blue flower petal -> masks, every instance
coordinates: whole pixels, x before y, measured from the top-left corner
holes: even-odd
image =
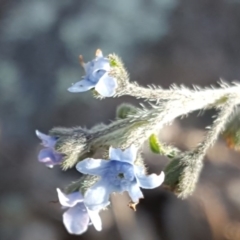
[[[56,138],[45,134],[37,130],[35,132],[37,136],[41,141],[42,139],[42,145],[46,147],[53,148],[55,146],[56,142]]]
[[[108,58],[101,56],[99,56],[97,57],[91,61],[87,62],[88,63],[83,63],[83,66],[86,73],[87,74],[91,73],[99,69],[106,70],[104,71],[109,71],[110,69],[110,64]]]
[[[116,91],[115,91],[118,85],[117,84],[117,80],[115,78],[108,76],[108,73],[105,73],[99,80],[95,87],[95,90],[101,95],[105,97],[110,97],[114,95]]]
[[[110,66],[109,61],[107,58],[102,57],[98,57],[93,60],[85,64],[84,63],[84,67],[86,74],[86,79],[91,81],[92,82],[97,83],[102,76],[107,72],[110,70]]]
[[[88,228],[89,222],[89,216],[86,208],[83,203],[78,203],[77,205],[73,207],[68,209],[63,215],[63,222],[68,232],[72,234],[76,234],[76,235],[84,233]]]
[[[109,152],[109,157],[111,160],[115,160],[123,162],[125,162],[133,164],[136,159],[137,155],[137,148],[133,145],[130,146],[130,147],[124,150],[118,149],[117,149],[110,147]]]
[[[144,198],[144,197],[141,190],[140,189],[139,185],[137,183],[133,183],[129,185],[127,190],[130,197],[132,201],[136,203],[140,201],[139,200],[140,198]]]
[[[111,185],[107,179],[101,179],[87,190],[84,196],[84,202],[87,208],[93,211],[99,211],[104,208],[109,204],[109,197],[113,189]]]
[[[111,161],[106,160],[98,159],[87,158],[87,159],[81,161],[76,165],[76,169],[80,172],[86,174],[94,175],[99,176],[103,176],[107,170],[109,166],[110,162]]]
[[[98,82],[103,76],[106,72],[107,71],[99,69],[97,70],[90,75],[89,74],[88,78],[90,81],[95,83],[96,85]]]
[[[90,61],[86,63],[83,63],[83,65],[86,75],[89,75],[91,73],[94,66],[94,61]]]
[[[70,87],[69,86],[68,91],[73,93],[80,92],[84,92],[90,90],[92,87],[93,89],[96,84],[97,83],[94,83],[86,79],[84,79],[82,80],[78,82],[77,82]]]
[[[38,159],[40,163],[41,162],[45,164],[45,165],[49,167],[54,167],[52,166],[61,164],[63,158],[61,154],[55,152],[50,148],[46,148],[41,150],[40,151],[38,155]]]
[[[38,161],[43,163],[48,167],[52,168],[52,167],[57,164],[54,161],[55,155],[54,157],[53,150],[49,148],[46,149],[43,149],[39,152],[38,157]]]
[[[141,188],[150,189],[151,189],[155,188],[159,186],[163,183],[165,175],[164,176],[164,172],[160,172],[162,173],[159,175],[153,174],[145,176],[147,175],[145,175],[143,167],[136,166],[134,167],[136,178],[138,183]]]
[[[94,226],[97,231],[101,231],[102,229],[102,222],[100,217],[98,211],[92,211],[87,208],[88,214],[90,218],[91,222]]]
[[[70,194],[67,194],[67,195],[62,192],[59,188],[57,188],[58,198],[61,205],[65,207],[72,207],[74,206],[78,203],[83,202],[83,197],[81,193],[79,192],[74,192]]]
[[[117,160],[121,161],[123,152],[124,151],[119,148],[114,148],[110,146],[109,151],[109,158],[112,160]]]
[[[108,59],[103,57],[100,57],[96,58],[94,61],[93,59],[94,63],[93,68],[91,69],[93,73],[99,70],[99,69],[104,70],[107,72],[110,70],[110,64]]]

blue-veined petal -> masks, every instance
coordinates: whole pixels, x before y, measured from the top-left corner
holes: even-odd
[[[72,234],[76,234],[76,235],[84,233],[87,229],[89,224],[89,216],[86,208],[83,203],[78,203],[77,205],[73,207],[68,209],[63,215],[63,222],[68,232]]]
[[[94,83],[86,79],[84,79],[82,80],[78,82],[77,82],[70,87],[68,89],[69,92],[74,92],[72,93],[80,92],[84,92],[90,90],[92,87],[93,89],[96,83]]]
[[[137,148],[133,145],[130,146],[130,147],[124,150],[118,149],[117,149],[110,147],[109,152],[109,156],[111,160],[117,160],[123,162],[127,162],[133,164],[136,159],[137,153]]]
[[[98,211],[92,211],[87,208],[86,208],[88,212],[88,214],[90,218],[91,222],[97,231],[101,231],[102,229],[102,222],[100,217]]]
[[[76,169],[80,172],[86,174],[94,175],[99,176],[103,176],[105,173],[109,165],[110,161],[100,159],[96,159],[88,158],[86,159],[81,161],[76,165]]]
[[[164,176],[164,172],[160,172],[162,173],[159,175],[154,174],[146,175],[144,173],[143,167],[135,166],[134,169],[135,169],[135,173],[136,179],[138,183],[141,188],[150,189],[151,189],[155,188],[159,186],[163,183],[165,175]]]
[[[144,197],[141,190],[140,189],[139,185],[137,184],[139,183],[133,183],[129,185],[127,189],[129,195],[132,201],[137,203],[138,202],[140,198],[144,198]]]
[[[96,83],[95,89],[99,94],[105,97],[110,97],[114,95],[116,91],[117,86],[117,80],[114,78],[107,75],[109,74],[105,73],[100,79],[97,84]]]
[[[99,181],[89,188],[86,192],[84,196],[84,202],[87,208],[93,211],[99,211],[104,208],[109,204],[109,197],[113,189],[110,182],[106,179],[100,179]]]
[[[65,207],[72,207],[76,205],[78,203],[83,202],[83,197],[80,192],[74,192],[70,194],[67,194],[67,195],[62,192],[59,188],[57,188],[58,198],[61,205]]]

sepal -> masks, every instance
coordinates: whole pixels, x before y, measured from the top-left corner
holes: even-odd
[[[169,158],[169,159],[173,159],[174,158],[180,154],[180,150],[175,147],[161,143],[158,139],[157,135],[156,134],[152,134],[149,138],[149,145],[152,152],[158,154],[163,155]]]
[[[201,160],[200,162],[197,158],[198,155],[193,153],[182,153],[177,157],[171,160],[171,162],[165,167],[164,172],[165,174],[164,187],[169,190],[173,192],[180,198],[184,199],[190,196],[194,191],[200,175],[203,164]]]
[[[73,192],[79,191],[84,195],[87,190],[94,184],[97,182],[98,178],[97,176],[87,175],[83,175],[80,179],[69,184],[64,190],[65,193],[68,194],[72,193]]]
[[[136,114],[137,112],[137,107],[136,107],[131,104],[123,103],[124,104],[120,104],[117,108],[116,113],[116,117],[120,119],[125,119],[127,116]]]
[[[62,168],[65,170],[69,168],[72,168],[77,162],[82,160],[86,158],[87,157],[91,157],[94,153],[90,150],[88,144],[87,146],[87,142],[90,137],[90,135],[86,129],[83,129],[79,127],[77,128],[70,129],[64,128],[53,128],[50,132],[50,134],[55,134],[53,135],[58,136],[58,139],[55,146],[55,150],[61,154],[63,155]]]

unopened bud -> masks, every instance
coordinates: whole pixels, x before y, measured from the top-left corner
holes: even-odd
[[[130,104],[122,103],[124,104],[122,104],[117,107],[116,114],[117,118],[124,119],[129,115],[132,115],[136,113],[137,112],[137,108],[134,106]]]
[[[93,155],[93,153],[88,149],[87,142],[90,137],[89,133],[85,129],[81,129],[80,127],[78,128],[71,129],[61,128],[55,128],[50,131],[50,134],[54,134],[54,135],[59,137],[56,143],[55,147],[56,151],[63,155],[63,159],[62,166],[64,170],[65,170],[74,166],[77,162],[82,160]]]

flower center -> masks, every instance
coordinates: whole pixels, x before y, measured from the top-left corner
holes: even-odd
[[[107,177],[113,185],[114,185],[123,189],[127,186],[133,181],[135,181],[135,175],[133,170],[133,166],[130,164],[129,163],[112,160],[111,161],[111,166],[109,169],[107,173]]]
[[[121,180],[122,179],[124,178],[124,174],[123,173],[119,173],[118,176]]]

